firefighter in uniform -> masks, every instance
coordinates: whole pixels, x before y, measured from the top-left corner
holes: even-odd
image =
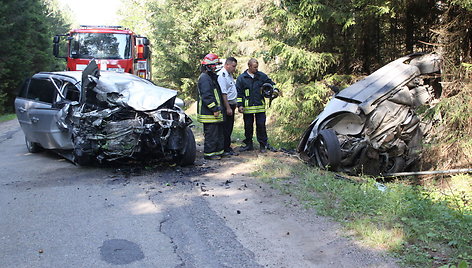
[[[201,74],[198,81],[198,96],[197,119],[199,122],[203,123],[204,131],[204,159],[216,160],[221,159],[224,152],[224,126],[223,124],[225,116],[221,90],[217,81],[217,75],[216,73],[221,65],[218,57],[216,54],[210,53],[205,56],[201,63]]]
[[[266,83],[272,85],[276,85],[265,73],[258,71],[258,61],[253,58],[248,61],[248,69],[237,78],[236,85],[238,94],[237,101],[238,111],[243,113],[244,126],[245,132],[245,140],[243,140],[245,146],[241,147],[240,151],[249,151],[254,149],[252,140],[254,129],[254,118],[256,122],[256,136],[259,143],[261,152],[266,152],[267,149],[272,151],[276,150],[268,144],[268,139],[266,129],[265,99],[262,93],[262,86]]]

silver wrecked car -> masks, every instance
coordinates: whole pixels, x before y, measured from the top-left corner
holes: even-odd
[[[101,72],[93,60],[83,72],[77,71],[55,72],[42,72],[34,75],[24,83],[15,102],[15,108],[18,120],[25,135],[26,145],[29,151],[33,153],[45,149],[55,150],[70,160],[81,165],[121,159],[130,159],[147,160],[156,159],[175,162],[181,165],[189,165],[194,163],[196,155],[196,146],[194,136],[190,127],[193,121],[182,111],[183,102],[176,97],[177,91],[156,86],[152,82],[127,73]]]
[[[412,54],[398,59],[384,66],[365,78],[335,94],[325,108],[311,124],[305,132],[298,146],[298,151],[302,158],[320,167],[352,174],[369,174],[374,175],[392,173],[403,171],[419,159],[423,137],[427,132],[430,124],[421,120],[415,111],[418,107],[428,104],[441,94],[440,80],[440,57],[436,54],[429,54]]]

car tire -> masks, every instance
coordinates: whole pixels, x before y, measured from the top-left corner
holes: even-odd
[[[179,165],[184,166],[190,165],[194,164],[196,157],[196,144],[195,140],[194,135],[189,126],[185,130],[185,145],[183,153],[179,155],[178,162]]]
[[[332,129],[325,129],[320,131],[315,141],[314,148],[315,146],[315,152],[314,152],[317,165],[322,168],[332,170],[336,169],[340,163],[341,159],[341,151],[339,141],[335,133]]]
[[[390,174],[400,172],[404,170],[406,166],[406,164],[405,160],[401,157],[393,157],[387,162],[383,173],[386,174]]]
[[[92,160],[91,156],[85,153],[80,149],[77,148],[73,150],[73,162],[80,166],[88,166],[92,164]]]
[[[28,152],[33,153],[37,153],[42,151],[43,149],[39,143],[29,141],[25,136],[25,142]]]

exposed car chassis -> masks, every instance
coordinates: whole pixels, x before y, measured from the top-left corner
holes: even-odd
[[[410,167],[419,159],[422,146],[422,140],[430,128],[430,123],[420,118],[416,112],[417,108],[423,105],[427,105],[441,94],[440,77],[440,57],[436,54],[412,54],[396,60],[384,66],[370,75],[339,92],[332,98],[323,111],[310,125],[303,135],[297,150],[303,159],[320,167],[336,171],[340,171],[352,174],[369,174],[374,175],[400,172]]]

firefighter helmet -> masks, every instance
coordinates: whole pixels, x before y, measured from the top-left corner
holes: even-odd
[[[203,59],[201,63],[202,65],[206,67],[207,71],[217,72],[222,66],[219,58],[217,55],[213,53],[208,53]]]
[[[278,97],[281,93],[279,89],[275,88],[274,87],[272,84],[268,83],[264,83],[261,88],[262,93],[263,97],[268,98],[269,98],[269,108],[271,105],[272,100]]]
[[[266,98],[271,98],[272,94],[273,96],[274,89],[272,84],[268,83],[264,83],[262,86],[262,95]]]

